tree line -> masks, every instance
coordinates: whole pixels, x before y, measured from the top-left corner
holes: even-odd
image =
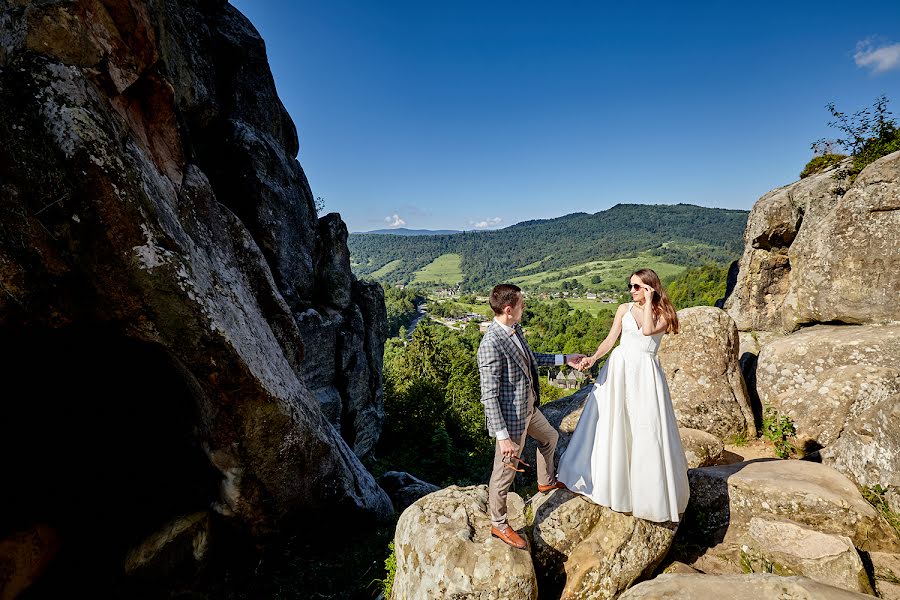
[[[645,251],[675,264],[701,266],[709,262],[727,263],[739,256],[743,248],[743,233],[748,215],[747,211],[708,208],[690,205],[620,205],[594,214],[576,213],[555,219],[524,222],[498,231],[465,232],[453,235],[407,236],[353,234],[347,239],[357,275],[363,278],[398,258],[402,261],[399,266],[379,279],[387,283],[409,282],[413,273],[443,254],[456,253],[462,255],[463,287],[472,290],[486,290],[496,282],[519,276],[567,267],[591,261],[634,256]]]

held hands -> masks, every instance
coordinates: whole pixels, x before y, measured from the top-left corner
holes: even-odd
[[[584,356],[579,363],[575,368],[580,370],[584,370],[592,368],[597,361],[597,359],[591,356]]]
[[[564,360],[565,364],[575,369],[581,369],[581,364],[586,355],[580,354],[568,354],[564,356]]]

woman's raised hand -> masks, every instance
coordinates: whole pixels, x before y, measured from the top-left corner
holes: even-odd
[[[644,285],[642,290],[643,294],[644,300],[648,302],[652,302],[655,291],[652,287],[648,285]]]

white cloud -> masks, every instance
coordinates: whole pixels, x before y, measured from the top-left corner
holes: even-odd
[[[397,228],[402,227],[406,225],[406,221],[402,219],[399,215],[395,213],[391,216],[385,217],[384,221],[387,223],[389,228]]]
[[[895,69],[900,68],[900,43],[897,43],[875,47],[871,40],[865,40],[857,43],[857,50],[854,56],[855,64],[862,68],[868,68],[874,73],[880,73]]]
[[[503,222],[503,218],[495,217],[476,222],[470,220],[470,225],[477,229],[483,229],[494,226],[498,225]]]

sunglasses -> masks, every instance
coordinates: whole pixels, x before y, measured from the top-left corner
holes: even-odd
[[[517,472],[524,472],[524,469],[516,468],[519,466],[530,467],[530,465],[523,460],[518,456],[513,455],[508,457],[506,456],[503,457],[502,461],[505,467]]]
[[[628,284],[628,290],[633,291],[637,291],[643,288],[641,284],[630,284],[632,283]]]

